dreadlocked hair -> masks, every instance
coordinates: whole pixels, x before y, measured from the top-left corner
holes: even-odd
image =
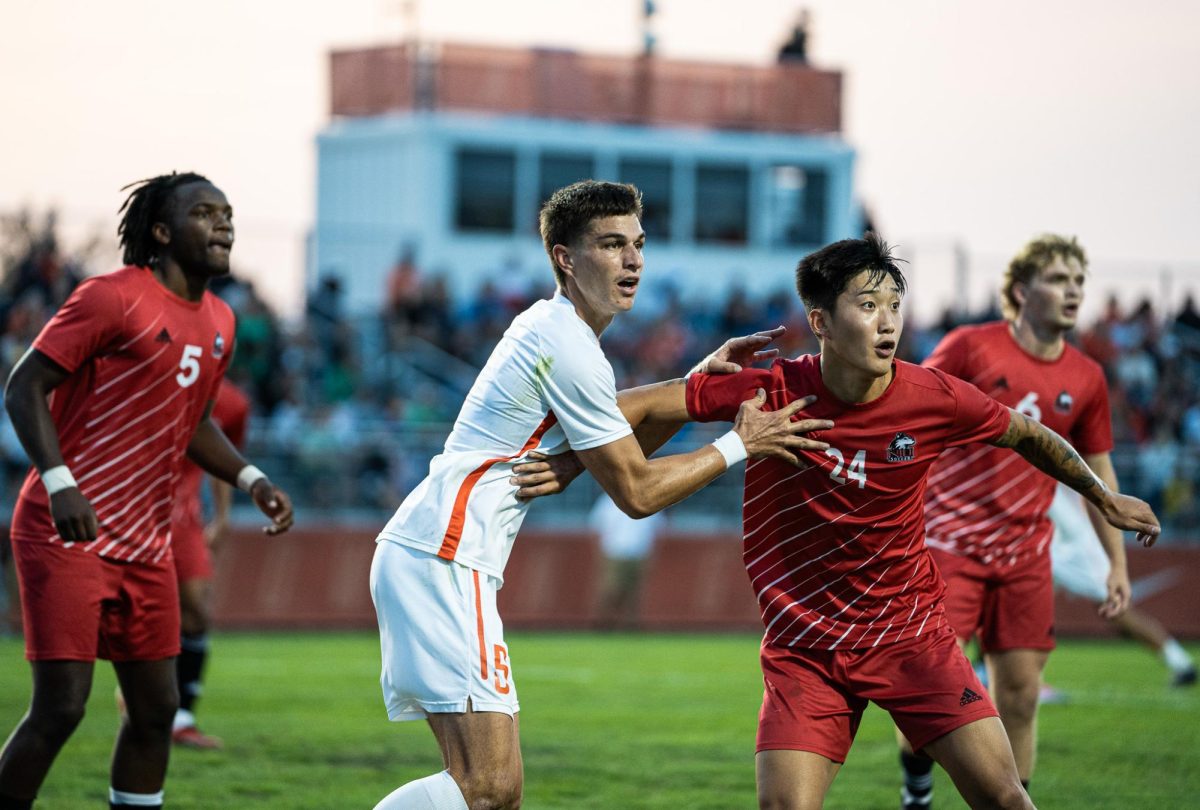
[[[174,190],[180,186],[196,182],[211,182],[200,174],[190,172],[172,173],[141,180],[127,185],[120,190],[133,189],[119,210],[122,216],[117,229],[118,238],[123,250],[124,264],[138,266],[151,266],[156,261],[159,246],[153,237],[152,230],[154,223],[162,221]]]

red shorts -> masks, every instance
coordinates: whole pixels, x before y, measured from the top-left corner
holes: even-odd
[[[919,637],[879,647],[836,651],[784,648],[764,644],[760,653],[765,687],[755,750],[796,750],[812,752],[842,764],[845,760],[869,700],[886,710],[916,750],[962,726],[998,714],[967,658],[962,654],[947,624]]]
[[[176,575],[179,582],[197,579],[204,580],[211,580],[213,576],[213,569],[211,553],[205,537],[203,523],[190,517],[182,519],[176,512],[171,531],[172,540],[171,544],[175,562]]]
[[[90,552],[51,543],[15,541],[12,545],[21,597],[27,660],[94,661],[97,657],[114,661],[147,661],[175,657],[180,651],[180,620],[178,588],[173,568],[114,562]]]
[[[1050,557],[1032,558],[1025,564],[999,570],[970,558],[930,548],[930,552],[946,584],[945,607],[948,620],[959,637],[967,641],[977,635],[983,652],[999,652],[1016,649],[1051,650],[1055,648],[1054,619],[1054,594]]]

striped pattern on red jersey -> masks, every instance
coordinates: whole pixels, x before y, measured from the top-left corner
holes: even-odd
[[[999,569],[1046,560],[1054,529],[1047,515],[1055,490],[1055,480],[1025,463],[1014,451],[983,444],[972,444],[949,450],[936,464],[930,475],[927,496],[927,544]],[[945,336],[924,364],[966,380],[997,401],[1035,419],[1068,440],[1081,455],[1105,453],[1113,448],[1107,389],[1101,367],[1069,344],[1055,361],[1030,356],[1015,340],[1006,321],[957,328]]]
[[[97,515],[99,536],[81,548],[111,559],[152,564],[169,561],[173,498],[189,441],[230,359],[235,322],[229,307],[209,292],[197,303],[172,295],[146,268],[128,267],[82,283],[37,337],[33,347],[70,373],[65,382],[53,391],[50,404],[63,458]],[[16,541],[61,542],[49,517],[48,499],[36,471],[29,471],[14,513],[12,535]]]
[[[808,356],[777,362],[768,370],[748,370],[735,375],[694,375],[688,380],[688,412],[699,421],[733,420],[741,403],[761,387],[769,393],[764,409],[775,410],[811,393],[819,399],[796,418],[832,419],[835,428],[813,436],[832,445],[826,453],[802,452],[803,470],[772,459],[754,460],[747,465],[743,514],[743,562],[759,605],[767,644],[820,649],[858,649],[894,643],[938,628],[945,622],[942,600],[944,586],[924,545],[923,506],[926,473],[943,449],[963,442],[996,438],[1008,428],[1008,412],[969,385],[941,373],[897,361],[895,377],[883,395],[867,404],[841,403],[822,383],[819,357]]]

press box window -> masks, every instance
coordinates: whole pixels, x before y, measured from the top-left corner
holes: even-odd
[[[745,244],[748,238],[749,172],[745,167],[700,166],[696,174],[695,239],[699,242],[734,244]]]
[[[514,192],[516,163],[514,153],[505,151],[460,150],[456,156],[457,179],[456,196],[456,225],[461,231],[512,231],[514,227]]]
[[[793,165],[777,165],[770,168],[768,174],[770,244],[775,247],[818,245],[826,242],[826,218],[828,187],[828,172],[823,169]]]
[[[670,229],[672,208],[671,203],[672,168],[670,163],[664,160],[629,159],[620,161],[619,174],[622,182],[633,184],[642,191],[643,212],[641,223],[647,237],[653,240],[668,240],[671,236]]]

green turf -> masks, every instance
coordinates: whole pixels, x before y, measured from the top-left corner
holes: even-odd
[[[521,698],[527,810],[562,808],[677,808],[724,810],[754,807],[753,738],[761,687],[757,669],[757,639],[750,635],[620,635],[512,633],[509,640]],[[378,647],[373,634],[223,635],[214,638],[208,693],[200,706],[203,727],[227,740],[224,752],[175,751],[165,795],[171,808],[369,808],[398,784],[441,768],[436,746],[424,723],[388,724],[377,687]],[[1176,808],[1200,806],[1200,694],[1165,687],[1165,671],[1155,659],[1128,643],[1065,642],[1051,659],[1047,678],[1072,698],[1071,703],[1041,709],[1041,757],[1032,793],[1041,808]],[[101,662],[87,717],[61,756],[42,791],[42,808],[102,808],[115,715],[112,670]],[[895,808],[898,794],[896,755],[886,715],[870,709],[853,750],[829,795],[828,808]],[[28,676],[19,641],[0,639],[0,735],[17,721],[28,700]],[[945,777],[938,773],[938,808],[962,807]]]

